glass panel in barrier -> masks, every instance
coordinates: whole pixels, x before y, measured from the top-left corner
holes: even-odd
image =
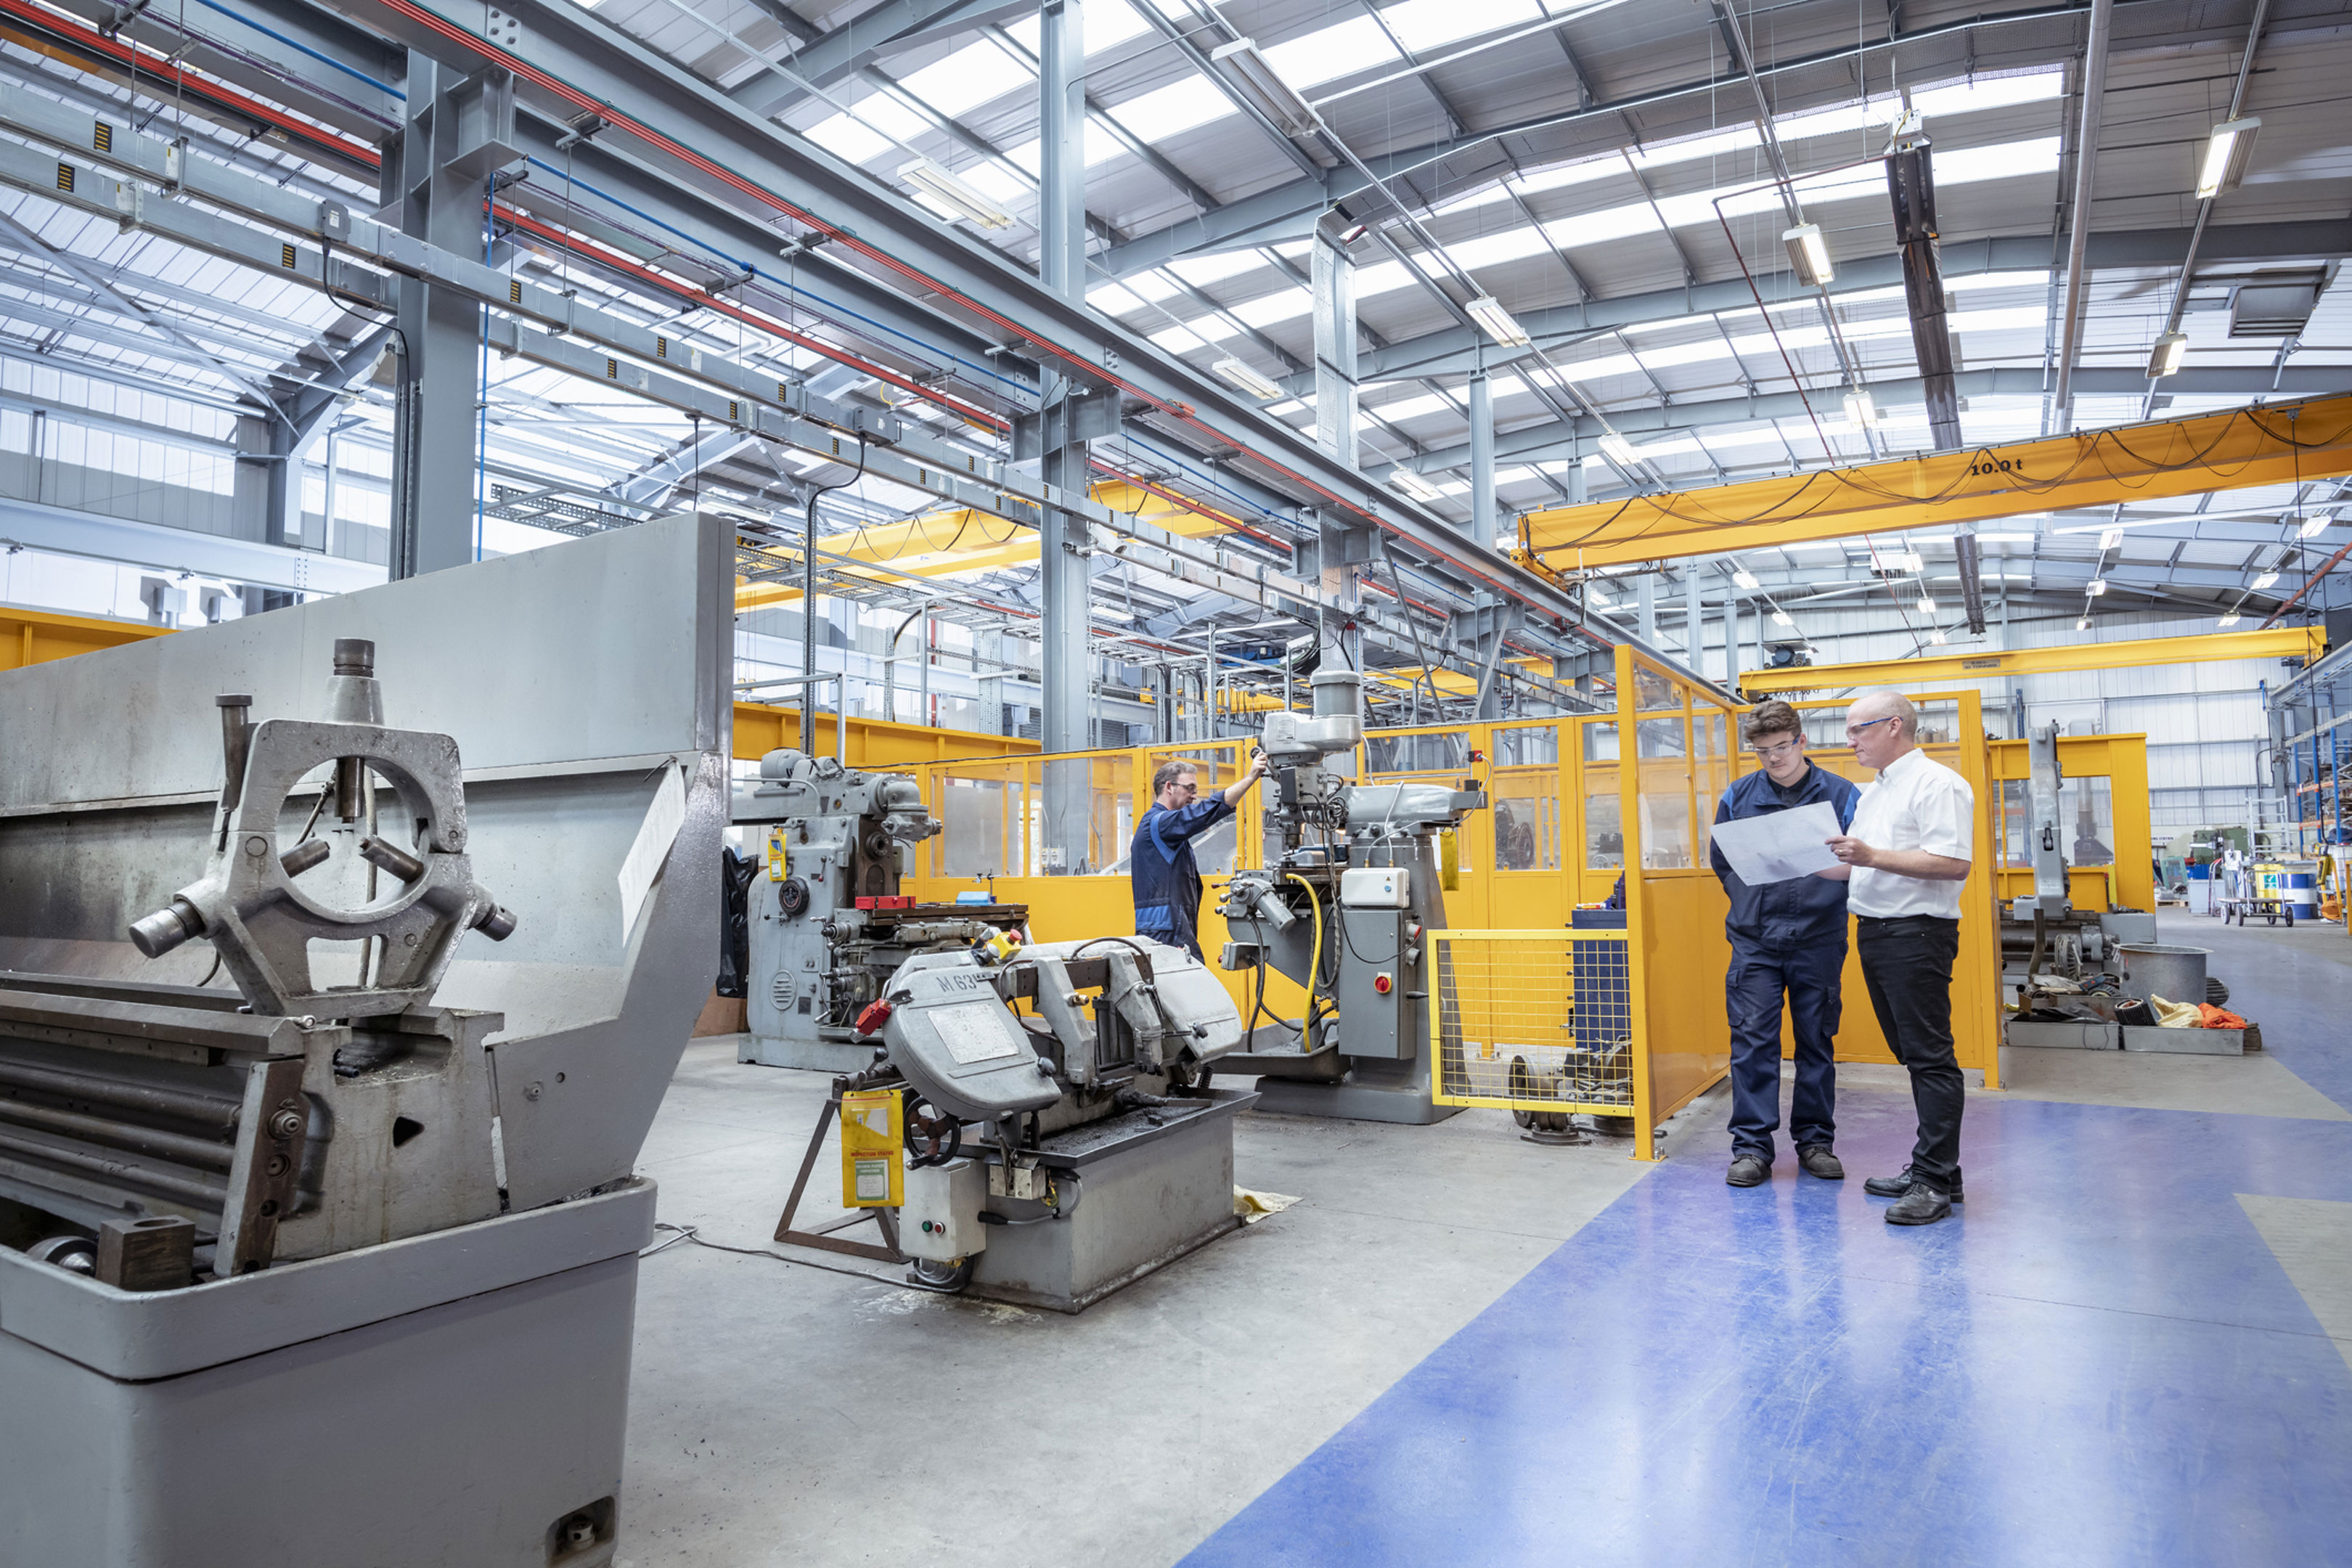
[[[1144,778],[1140,790],[1149,791],[1151,778],[1165,763],[1180,762],[1189,764],[1194,773],[1197,793],[1194,799],[1203,799],[1230,786],[1237,775],[1236,746],[1231,743],[1202,744],[1184,750],[1154,750],[1145,754],[1153,773]],[[1229,874],[1235,866],[1238,816],[1228,816],[1191,841],[1198,869],[1203,877]],[[1124,875],[1128,870],[1128,848],[1123,847],[1117,860],[1107,868]],[[1151,808],[1152,800],[1144,799],[1136,820]]]
[[[1557,870],[1559,866],[1560,778],[1558,766],[1558,736],[1555,725],[1496,730],[1493,738],[1496,763],[1488,780],[1496,870]]]
[[[1405,733],[1374,734],[1366,736],[1367,771],[1374,778],[1401,773],[1461,773],[1469,767],[1469,731],[1463,730]]]
[[[1622,826],[1622,800],[1615,766],[1586,769],[1583,818],[1585,837],[1584,863],[1589,869],[1622,870],[1624,864],[1624,846]]]
[[[1919,720],[1917,742],[1921,745],[1951,743],[1959,737],[1960,703],[1954,701],[1923,701],[1916,704]]]
[[[1012,875],[1015,868],[1008,850],[1008,833],[1016,850],[1019,843],[1017,824],[1024,793],[1021,783],[999,777],[978,777],[952,774],[940,778],[935,805],[944,830],[931,840],[937,853],[937,875],[949,878]]]
[[[2000,827],[2001,837],[2000,864],[2007,868],[2030,868],[2032,862],[2029,841],[2030,823],[2030,786],[2027,780],[2010,780],[2000,783]]]
[[[2109,777],[2094,775],[2063,780],[2059,795],[2059,810],[2062,825],[2061,842],[2066,846],[2066,863],[2071,867],[2113,866],[2116,862],[2111,791],[2112,782]]]
[[[1642,865],[1644,869],[1685,868],[1694,865],[1694,838],[1687,763],[1688,744],[1685,719],[1678,717],[1638,721],[1637,740]]]
[[[1714,818],[1717,804],[1731,782],[1731,759],[1727,749],[1733,728],[1727,716],[1722,710],[1705,705],[1693,717],[1695,817],[1702,839]]]
[[[1681,709],[1685,704],[1680,688],[1666,677],[1637,662],[1634,670],[1634,679],[1637,710],[1643,712]]]
[[[1587,762],[1614,761],[1620,757],[1617,723],[1612,720],[1589,720],[1579,722],[1582,736],[1582,759]]]

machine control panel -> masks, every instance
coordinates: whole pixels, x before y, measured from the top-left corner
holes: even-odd
[[[1409,905],[1410,872],[1408,868],[1357,868],[1345,870],[1341,873],[1340,901],[1343,907],[1370,909],[1406,909]]]

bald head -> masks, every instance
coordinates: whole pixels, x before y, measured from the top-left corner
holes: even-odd
[[[1855,699],[1849,709],[1848,722],[1850,727],[1871,720],[1893,717],[1899,721],[1887,727],[1899,732],[1904,739],[1916,742],[1918,724],[1916,707],[1899,691],[1890,688],[1868,689]]]

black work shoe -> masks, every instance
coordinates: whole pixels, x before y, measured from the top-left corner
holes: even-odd
[[[1736,1156],[1729,1167],[1726,1179],[1727,1184],[1739,1187],[1751,1187],[1764,1184],[1769,1178],[1769,1163],[1751,1153]]]
[[[1801,1168],[1816,1178],[1830,1181],[1843,1181],[1845,1174],[1843,1165],[1828,1145],[1817,1144],[1799,1150],[1798,1159]]]
[[[1952,1211],[1951,1200],[1945,1193],[1923,1181],[1915,1181],[1902,1197],[1894,1202],[1885,1213],[1886,1224],[1902,1226],[1918,1226],[1935,1223],[1949,1215]]]
[[[1866,1192],[1874,1196],[1901,1197],[1911,1190],[1916,1180],[1911,1166],[1907,1165],[1895,1176],[1867,1178],[1864,1184]],[[1954,1182],[1947,1195],[1951,1203],[1958,1204],[1965,1201],[1961,1184]]]

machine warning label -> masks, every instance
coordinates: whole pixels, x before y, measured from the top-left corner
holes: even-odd
[[[857,1157],[854,1162],[856,1196],[857,1200],[887,1202],[890,1196],[889,1190],[890,1158],[882,1156]]]
[[[971,1002],[924,1010],[923,1016],[933,1026],[952,1058],[962,1066],[1018,1054],[1022,1047],[1010,1031],[1009,1016],[1001,1004],[992,1002]]]

